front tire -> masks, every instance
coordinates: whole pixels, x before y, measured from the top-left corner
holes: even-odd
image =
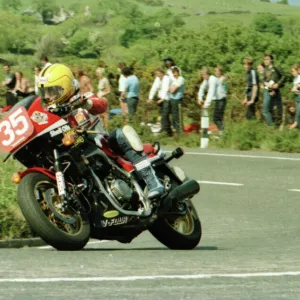
[[[90,237],[90,224],[86,216],[80,215],[75,215],[70,213],[65,217],[75,217],[76,219],[75,224],[69,224],[65,223],[60,219],[55,216],[47,204],[45,197],[45,193],[50,189],[57,192],[56,185],[51,179],[44,175],[39,173],[30,173],[23,178],[19,185],[17,197],[22,213],[32,229],[48,244],[59,250],[80,250],[86,245]],[[59,202],[59,195],[54,195],[51,201],[55,200]]]
[[[164,245],[171,249],[184,250],[189,250],[195,248],[199,243],[201,239],[202,233],[201,223],[196,210],[194,206],[190,200],[186,200],[187,207],[188,207],[186,215],[180,217],[173,215],[166,215],[158,218],[158,219],[149,229],[152,235]]]

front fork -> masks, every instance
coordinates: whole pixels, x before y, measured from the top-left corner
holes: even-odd
[[[56,179],[57,183],[58,193],[61,198],[62,198],[63,202],[65,202],[65,200],[67,193],[66,189],[66,185],[63,172],[62,165],[58,151],[55,148],[54,151],[54,166]]]

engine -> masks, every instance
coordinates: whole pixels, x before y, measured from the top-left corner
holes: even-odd
[[[131,200],[133,192],[132,190],[126,182],[120,179],[115,179],[117,180],[113,180],[110,184],[110,187],[111,191],[118,201],[123,202],[128,202]]]

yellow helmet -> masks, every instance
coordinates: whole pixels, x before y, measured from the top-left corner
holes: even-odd
[[[61,104],[67,101],[74,95],[76,88],[75,80],[72,71],[66,66],[62,64],[53,64],[47,67],[46,67],[41,71],[39,75],[38,86],[40,92],[43,98],[47,103],[48,105],[57,104]]]

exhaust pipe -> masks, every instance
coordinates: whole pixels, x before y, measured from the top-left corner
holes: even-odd
[[[193,179],[189,179],[176,188],[170,192],[168,196],[164,199],[161,205],[161,210],[164,214],[165,213],[170,210],[174,203],[181,200],[192,197],[200,191],[200,187],[199,183],[195,180]]]

